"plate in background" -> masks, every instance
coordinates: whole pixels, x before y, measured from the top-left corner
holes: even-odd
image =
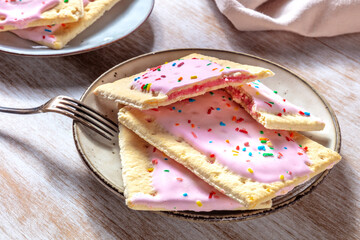
[[[339,152],[341,140],[340,129],[335,114],[325,99],[318,94],[314,88],[310,86],[307,82],[287,69],[279,65],[257,57],[241,53],[220,50],[204,49],[179,49],[145,54],[131,59],[119,64],[106,72],[97,79],[85,92],[81,98],[81,101],[95,108],[116,122],[117,112],[116,104],[94,97],[93,90],[98,86],[105,83],[112,82],[120,78],[132,75],[136,73],[141,72],[150,67],[156,66],[195,52],[202,54],[216,57],[246,64],[264,67],[272,70],[276,75],[272,78],[262,80],[262,82],[273,90],[277,90],[279,94],[295,104],[314,113],[325,121],[326,125],[324,131],[314,132],[302,132],[308,137],[335,151]],[[118,195],[123,198],[123,185],[121,177],[121,164],[119,156],[119,150],[117,139],[112,142],[106,142],[99,136],[81,125],[74,122],[73,127],[74,138],[76,146],[82,158],[91,171],[99,181],[112,190]],[[165,215],[191,220],[196,220],[209,222],[226,221],[241,221],[267,215],[277,210],[290,205],[312,191],[323,179],[328,174],[329,169],[320,174],[286,194],[273,199],[273,207],[265,210],[231,211],[196,212],[184,211],[186,212],[158,212]]]
[[[154,6],[154,0],[120,0],[113,8],[108,11],[99,19],[67,44],[63,49],[55,50],[38,44],[31,41],[22,39],[14,34],[9,32],[0,32],[0,51],[25,56],[61,56],[78,54],[98,49],[113,43],[125,37],[134,31],[144,23],[149,16]]]

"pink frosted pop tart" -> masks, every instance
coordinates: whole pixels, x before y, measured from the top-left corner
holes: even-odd
[[[119,122],[133,131],[152,145],[181,164],[226,195],[233,198],[248,208],[252,208],[277,196],[304,182],[328,168],[330,168],[341,159],[340,155],[332,150],[325,147],[298,133],[279,130],[266,129],[249,115],[245,110],[232,100],[229,94],[221,90],[217,90],[197,97],[184,100],[165,107],[143,111],[127,106],[120,109],[118,117]]]
[[[191,172],[183,166],[167,156],[143,140],[130,130],[120,125],[119,141],[120,145],[120,153],[122,165],[122,171],[125,189],[124,194],[126,198],[126,203],[130,208],[138,210],[183,211],[183,210],[200,211],[227,210],[245,210],[245,208],[237,201],[224,195]],[[260,209],[271,207],[271,200],[256,207]]]
[[[325,127],[325,123],[320,119],[314,116],[309,112],[291,103],[277,94],[277,92],[270,89],[257,80],[237,87],[229,87],[225,89],[230,94],[234,101],[240,104],[251,116],[268,129],[275,129],[299,131],[314,131],[321,130]]]
[[[83,14],[83,4],[81,0],[70,0],[66,1],[56,0],[21,0],[23,1],[16,0],[6,1],[2,0],[0,3],[0,31],[6,31],[16,29],[21,29],[29,27],[50,25],[59,23],[76,22]]]
[[[30,40],[35,42],[49,47],[55,49],[59,49],[64,48],[66,44],[91,25],[98,19],[108,10],[112,8],[119,0],[83,0],[84,10],[84,16],[76,22],[42,26],[12,31],[14,33],[20,37],[24,39]]]
[[[122,104],[132,106],[141,109],[149,109],[167,105],[191,97],[201,95],[208,91],[219,89],[229,86],[235,86],[258,79],[266,78],[273,75],[273,72],[267,69],[237,63],[230,61],[202,55],[194,53],[176,60],[146,70],[138,74],[115,81],[115,82],[102,85],[95,89],[95,94]]]

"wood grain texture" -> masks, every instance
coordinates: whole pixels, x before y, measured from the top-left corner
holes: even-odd
[[[306,79],[326,98],[338,116],[343,136],[341,154],[343,159],[330,173],[317,189],[294,205],[265,217],[244,222],[208,224],[174,219],[150,212],[139,212],[128,209],[122,200],[106,189],[90,174],[78,155],[73,142],[71,130],[71,120],[59,115],[51,114],[30,115],[26,116],[0,114],[0,239],[7,239],[358,239],[360,235],[360,166],[356,139],[360,134],[360,114],[358,110],[360,83],[357,78],[360,74],[360,33],[328,38],[308,38],[285,32],[240,32],[219,12],[213,1],[191,1],[179,0],[175,1],[157,0],[152,15],[139,29],[124,39],[108,47],[92,52],[74,56],[57,58],[39,58],[21,57],[0,53],[0,102],[2,106],[25,107],[36,106],[59,94],[79,98],[89,84],[110,67],[137,55],[153,51],[188,47],[215,48],[243,52],[263,57],[285,66]]]

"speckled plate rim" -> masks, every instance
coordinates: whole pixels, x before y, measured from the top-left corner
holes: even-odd
[[[63,49],[57,50],[52,49],[48,49],[51,53],[40,54],[36,54],[36,49],[34,49],[34,54],[28,54],[16,51],[12,51],[4,49],[0,43],[0,53],[4,53],[18,56],[29,57],[59,57],[75,55],[93,51],[96,50],[106,47],[124,38],[133,33],[133,32],[144,24],[151,14],[153,10],[155,2],[155,0],[143,0],[146,1],[151,1],[150,6],[145,13],[142,20],[135,24],[129,32],[109,42],[107,42],[103,44],[99,44],[94,47],[85,48],[85,49],[76,50],[76,48],[72,51],[63,51]],[[86,29],[82,32],[84,32],[88,29]],[[100,17],[100,19],[98,21],[102,19]],[[90,25],[89,28],[91,27]]]
[[[324,179],[327,176],[331,169],[329,169],[311,179],[312,183],[295,196],[283,202],[268,209],[241,211],[231,211],[227,212],[223,211],[218,211],[210,212],[214,215],[202,215],[196,212],[183,211],[175,212],[154,212],[159,214],[185,220],[191,221],[212,223],[241,221],[253,219],[268,215],[278,210],[283,209],[296,203],[302,198],[314,190]],[[252,55],[244,53],[233,51],[205,48],[183,48],[179,49],[173,49],[147,53],[138,56],[125,61],[113,67],[104,73],[91,84],[81,97],[79,101],[83,101],[89,93],[90,89],[107,74],[118,68],[141,58],[153,55],[159,55],[165,53],[187,51],[199,52],[203,51],[221,53],[240,55],[262,61],[275,66],[289,73],[302,82],[314,92],[324,104],[331,117],[331,119],[335,129],[336,137],[333,150],[340,153],[341,145],[341,133],[339,124],[335,113],[326,99],[319,94],[316,89],[311,86],[307,81],[297,74],[281,65],[265,59]],[[95,178],[117,195],[124,199],[123,193],[121,192],[108,181],[93,165],[87,158],[86,155],[81,148],[76,131],[77,123],[73,121],[73,135],[76,147],[83,161]]]

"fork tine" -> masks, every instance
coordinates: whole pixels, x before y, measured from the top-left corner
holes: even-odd
[[[112,125],[110,122],[112,120],[106,119],[104,118],[106,117],[100,117],[96,114],[94,114],[91,112],[78,106],[75,104],[64,101],[59,101],[58,103],[63,105],[59,105],[55,106],[71,113],[80,117],[90,122],[95,125],[99,128],[101,128],[108,133],[113,132],[117,132],[117,128],[114,127],[109,125],[109,123]]]
[[[56,108],[67,112],[73,114],[73,116],[79,118],[92,124],[96,127],[100,129],[110,135],[114,136],[116,132],[114,129],[109,129],[104,125],[100,122],[97,121],[97,119],[92,118],[92,116],[80,110],[77,110],[67,106],[61,106],[57,105]],[[78,120],[77,118],[76,120]]]
[[[118,130],[117,126],[114,122],[98,113],[97,111],[71,98],[63,96],[59,96],[55,98],[54,97],[53,101],[49,101],[50,105],[46,108],[48,112],[49,111],[59,113],[69,117],[76,121],[77,121],[97,132],[99,134],[107,139],[111,140],[116,134]]]
[[[78,106],[83,108],[94,114],[93,116],[97,118],[99,120],[105,120],[104,123],[106,123],[108,125],[110,124],[109,128],[113,128],[116,132],[118,128],[118,125],[111,120],[100,114],[99,112],[92,108],[75,99],[65,96],[61,96],[62,99],[65,100],[69,101],[75,104],[77,104],[76,105],[72,105],[70,106],[77,107],[75,106],[78,105]],[[78,109],[80,109],[79,107]]]
[[[71,107],[88,115],[89,115],[94,118],[98,121],[105,125],[112,130],[116,132],[118,131],[118,125],[111,120],[106,117],[102,115],[94,109],[90,107],[75,99],[68,97],[64,96],[60,96],[61,99],[65,101],[60,101],[60,103]]]
[[[62,114],[69,117],[78,122],[79,122],[84,125],[98,133],[100,135],[109,140],[112,140],[112,136],[113,138],[115,136],[115,132],[113,133],[109,131],[100,125],[96,123],[93,122],[93,120],[85,117],[83,116],[88,116],[83,114],[81,115],[78,113],[74,113],[71,108],[67,108],[59,106],[50,110],[53,112],[54,112]],[[71,111],[68,110],[70,109]]]

